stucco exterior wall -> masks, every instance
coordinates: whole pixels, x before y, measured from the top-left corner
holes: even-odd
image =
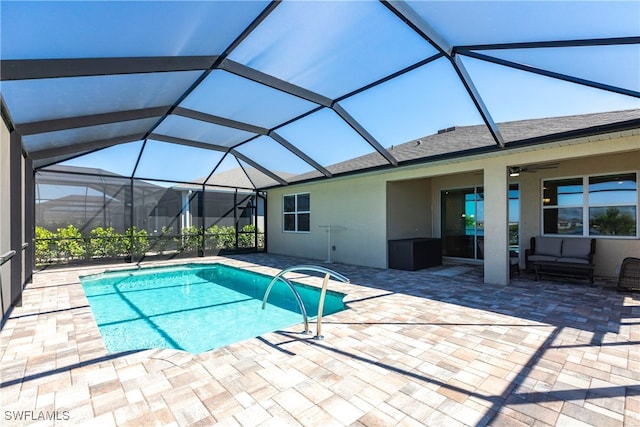
[[[386,266],[386,203],[386,182],[375,176],[353,177],[348,180],[330,180],[323,182],[303,184],[268,191],[268,249],[270,253],[294,255],[322,261],[327,259],[327,230],[319,226],[339,226],[345,229],[332,231],[332,246],[336,247],[331,252],[331,260],[357,265],[370,266]],[[310,232],[306,233],[283,232],[283,195],[310,192],[311,219]]]
[[[393,181],[388,181],[386,194],[387,202],[387,236],[388,240],[418,237],[433,237],[433,206],[431,200],[431,180],[427,178],[413,180]]]
[[[347,230],[334,232],[333,240],[336,250],[332,252],[332,260],[353,264],[387,268],[387,239],[400,238],[415,232],[436,237],[440,236],[440,189],[485,185],[485,169],[502,170],[506,176],[508,166],[547,162],[562,162],[560,167],[533,173],[522,173],[519,177],[509,178],[506,183],[518,183],[520,187],[521,206],[520,242],[522,253],[529,245],[529,238],[541,233],[541,179],[549,178],[629,171],[637,171],[640,160],[640,131],[628,131],[612,135],[604,135],[515,150],[473,156],[466,158],[354,175],[268,190],[268,250],[273,253],[295,255],[321,260],[327,259],[326,233],[319,225],[343,225]],[[618,267],[624,256],[640,255],[640,239],[598,238],[596,259],[596,275],[616,276]],[[307,191],[311,193],[311,232],[306,234],[286,233],[282,232],[282,195]],[[406,206],[414,206],[413,212],[399,212]],[[501,253],[496,265],[503,265]]]
[[[11,250],[10,219],[10,203],[12,202],[10,192],[10,158],[9,154],[10,142],[9,132],[4,122],[0,119],[0,255],[4,254]],[[4,316],[11,303],[10,276],[10,262],[6,262],[0,269],[0,288],[2,292],[2,311]]]

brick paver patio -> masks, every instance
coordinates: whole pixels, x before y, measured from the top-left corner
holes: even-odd
[[[506,287],[483,284],[481,266],[450,265],[414,272],[387,270],[333,264],[329,267],[351,278],[351,284],[331,282],[329,288],[346,293],[349,310],[324,318],[322,342],[300,334],[301,325],[197,355],[166,349],[153,349],[117,354],[108,354],[77,276],[104,270],[105,266],[45,270],[36,274],[23,295],[23,306],[13,310],[0,333],[2,425],[85,425],[106,426],[185,425],[282,426],[287,425],[352,426],[640,426],[640,294],[618,293],[601,279],[592,288],[580,281],[533,281],[525,273]],[[219,258],[199,258],[188,262],[220,262],[270,274],[307,260],[261,254]],[[298,275],[297,281],[320,285],[321,278]]]

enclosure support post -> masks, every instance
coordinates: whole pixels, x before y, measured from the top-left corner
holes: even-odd
[[[129,210],[129,255],[125,258],[125,262],[131,263],[133,261],[134,253],[134,231],[133,227],[134,219],[134,208],[133,204],[134,196],[133,198],[134,186],[133,180],[134,179],[130,178],[129,189],[129,194],[125,196],[125,201],[127,205],[128,202]]]
[[[268,233],[267,229],[268,219],[268,214],[267,197],[263,196],[262,195],[262,199],[264,203],[263,211],[264,215],[264,228],[263,232],[264,238],[263,236],[264,242],[264,252],[268,254]]]
[[[238,190],[239,189],[235,188],[234,195],[234,217],[235,239],[235,250],[237,251],[239,247],[238,240],[238,233],[239,235],[238,224],[239,221],[238,216],[238,211],[237,207],[238,203],[237,200]]]
[[[24,279],[24,283],[31,283],[33,274],[34,266],[35,247],[34,243],[35,239],[35,186],[34,188],[35,178],[33,168],[33,161],[30,159],[25,159],[25,169],[24,198],[25,202],[24,211],[24,216],[25,220],[24,229],[25,237],[23,242],[29,245],[24,251],[24,271],[25,275]]]
[[[205,201],[205,187],[203,183],[200,193],[198,191],[198,234],[199,238],[198,247],[198,257],[204,257],[205,245],[204,215],[205,211],[204,203]]]
[[[255,252],[258,252],[258,218],[258,190],[255,191],[255,192],[253,204],[253,209],[254,217],[253,221],[254,225],[254,244]]]

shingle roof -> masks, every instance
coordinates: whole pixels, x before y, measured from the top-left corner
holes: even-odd
[[[636,126],[640,128],[640,109],[621,111],[515,121],[497,124],[506,141],[506,148],[544,136],[550,139],[555,135],[559,137],[568,132],[584,129],[591,129],[607,125],[632,121],[637,121]],[[401,162],[410,162],[424,160],[425,163],[434,158],[451,153],[462,155],[470,150],[479,149],[492,149],[497,147],[486,126],[482,125],[474,126],[458,126],[430,135],[395,146],[388,147],[389,151]],[[387,164],[379,153],[372,153],[329,166],[327,169],[335,175],[356,170],[368,169]],[[314,178],[311,174],[302,174],[291,178],[291,181],[302,181]]]

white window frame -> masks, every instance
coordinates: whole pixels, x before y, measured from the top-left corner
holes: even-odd
[[[282,231],[285,233],[299,233],[306,234],[310,233],[311,226],[309,226],[309,230],[299,230],[299,225],[298,220],[300,214],[308,214],[310,219],[311,210],[310,209],[310,192],[302,192],[300,193],[284,194],[282,200],[282,210],[283,214]],[[298,210],[298,197],[301,195],[307,195],[309,198],[309,210]],[[285,227],[286,221],[285,219],[286,215],[294,215],[295,223],[294,230],[286,230]],[[294,210],[289,212],[285,211],[285,197],[294,197],[295,205]]]
[[[638,188],[640,175],[640,171],[634,170],[626,171],[570,176],[547,178],[541,179],[540,192],[541,211],[540,222],[540,226],[541,234],[545,236],[556,236],[570,238],[574,237],[578,238],[587,237],[591,238],[622,239],[638,239],[640,236],[640,205],[640,188]],[[590,208],[599,207],[629,206],[629,203],[621,203],[617,204],[614,202],[604,205],[600,204],[589,205],[589,183],[591,178],[605,177],[619,175],[626,175],[629,174],[635,174],[636,178],[636,198],[635,202],[636,214],[636,234],[631,236],[609,235],[595,235],[589,234],[589,227],[590,219],[589,214]],[[582,211],[582,221],[583,227],[582,234],[576,234],[544,233],[544,213],[545,209],[558,209],[560,208],[580,208]],[[559,180],[582,179],[582,205],[544,205],[544,196],[545,182],[558,181]]]

